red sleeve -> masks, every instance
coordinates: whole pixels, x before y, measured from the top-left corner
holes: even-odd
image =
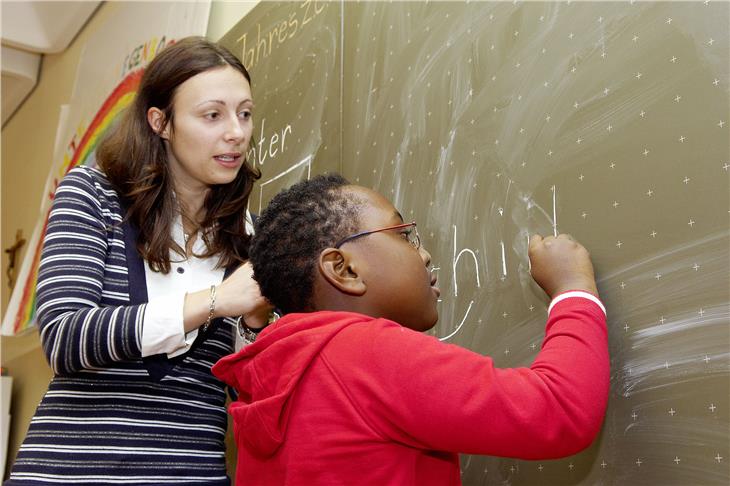
[[[360,331],[363,335],[352,339],[353,347],[340,356],[346,371],[340,379],[354,405],[376,432],[385,438],[423,449],[535,459],[562,457],[582,450],[591,443],[601,427],[609,392],[609,363],[605,314],[597,304],[583,298],[567,298],[554,305],[548,319],[543,347],[530,368],[497,369],[490,358],[382,320]]]

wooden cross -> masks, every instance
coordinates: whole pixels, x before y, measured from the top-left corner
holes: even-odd
[[[6,272],[8,279],[8,286],[12,289],[15,283],[15,280],[17,276],[15,272],[16,266],[16,258],[17,254],[21,247],[25,244],[26,240],[22,236],[22,229],[18,229],[16,234],[15,243],[10,247],[5,249],[4,252],[8,254],[9,258],[9,263]]]

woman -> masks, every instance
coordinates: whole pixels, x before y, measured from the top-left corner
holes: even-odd
[[[264,326],[271,307],[261,296],[247,260],[251,227],[246,208],[253,183],[260,175],[245,160],[252,133],[252,100],[249,73],[229,51],[202,38],[187,38],[161,51],[146,69],[136,97],[117,130],[96,150],[101,171],[82,166],[69,172],[57,190],[48,225],[38,279],[38,319],[43,347],[55,375],[37,410],[15,462],[9,484],[183,484],[188,483],[227,484],[224,441],[227,422],[224,384],[211,375],[210,368],[219,358],[234,351],[238,334],[235,317],[240,316],[252,327]]]

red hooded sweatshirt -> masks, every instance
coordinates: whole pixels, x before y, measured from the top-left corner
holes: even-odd
[[[543,347],[530,368],[497,369],[490,358],[409,329],[391,321],[353,313],[328,311],[287,315],[264,330],[255,342],[215,364],[212,372],[239,392],[238,400],[230,405],[238,451],[236,485],[360,485],[439,486],[460,484],[458,453],[482,454],[530,459],[549,459],[573,454],[588,446],[600,429],[608,397],[609,367],[605,314],[598,304],[578,296],[557,302],[550,312]]]

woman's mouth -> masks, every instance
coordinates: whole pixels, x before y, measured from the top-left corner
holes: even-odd
[[[227,168],[238,168],[241,162],[241,153],[237,152],[228,153],[217,155],[213,157],[219,164]]]

